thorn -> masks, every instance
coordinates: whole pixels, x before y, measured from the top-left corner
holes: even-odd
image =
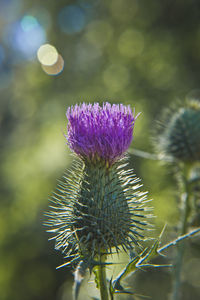
[[[71,262],[66,262],[68,263],[65,263],[57,267],[56,268],[56,269],[60,269],[61,268],[67,266],[71,264]]]

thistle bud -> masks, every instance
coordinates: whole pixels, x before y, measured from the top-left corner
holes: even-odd
[[[164,119],[161,123],[162,127],[160,129],[157,134],[155,145],[157,152],[163,157],[169,157],[173,160],[177,160],[187,162],[191,162],[195,161],[200,160],[200,102],[196,100],[190,100],[179,106],[171,111],[166,113]]]
[[[145,210],[146,194],[138,190],[140,186],[138,178],[136,178],[131,169],[124,169],[127,164],[125,154],[132,140],[133,130],[136,118],[133,114],[129,106],[119,105],[112,105],[106,102],[102,107],[97,104],[84,104],[69,108],[67,112],[68,124],[67,143],[76,157],[72,170],[66,174],[59,186],[59,191],[53,198],[54,205],[48,215],[47,225],[52,226],[49,231],[53,232],[56,245],[56,249],[63,251],[69,262],[77,264],[81,261],[90,262],[94,262],[96,257],[101,253],[110,254],[114,250],[119,251],[120,245],[124,250],[131,249],[140,242],[143,237],[142,233],[147,224]]]

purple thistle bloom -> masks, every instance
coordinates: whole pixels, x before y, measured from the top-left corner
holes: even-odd
[[[83,158],[87,158],[91,159],[98,158],[105,160],[110,164],[121,158],[130,145],[133,137],[133,130],[135,121],[137,117],[134,116],[130,106],[119,105],[107,103],[104,103],[102,107],[97,103],[89,104],[83,104],[70,107],[67,111],[66,115],[68,119],[68,132],[67,139],[69,147],[78,155]]]

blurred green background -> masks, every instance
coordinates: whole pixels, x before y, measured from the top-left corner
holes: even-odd
[[[168,106],[176,100],[194,97],[199,99],[200,91],[200,1],[196,0],[151,0],[113,0],[107,1],[93,0],[61,1],[0,0],[0,131],[1,135],[0,144],[1,149],[0,158],[1,199],[0,204],[0,300],[71,300],[71,290],[73,279],[72,270],[65,268],[56,271],[57,266],[63,263],[63,255],[55,251],[53,241],[48,242],[49,235],[44,226],[44,211],[48,209],[48,199],[66,168],[70,166],[71,158],[64,135],[66,131],[66,120],[65,113],[68,106],[82,102],[106,101],[128,104],[135,108],[136,113],[142,112],[136,123],[132,148],[153,152],[151,140],[153,129],[162,109]],[[176,227],[178,215],[178,207],[175,181],[169,169],[155,161],[146,160],[131,154],[129,163],[144,183],[144,189],[149,191],[149,197],[153,199],[155,210],[156,236],[167,221],[168,226],[163,240],[167,241],[176,236]],[[165,269],[140,272],[129,279],[129,285],[139,294],[151,296],[155,300],[167,300],[171,287],[171,272]],[[188,242],[183,273],[183,299],[200,299],[200,244],[196,238]],[[43,44],[50,44],[56,48],[48,48],[40,56],[38,51]],[[89,299],[89,292],[85,286],[80,299]],[[122,295],[120,299],[132,299]],[[173,258],[173,252],[168,255]]]

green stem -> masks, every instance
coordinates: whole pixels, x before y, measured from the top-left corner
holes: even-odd
[[[97,268],[98,277],[99,281],[100,292],[101,300],[109,300],[108,288],[107,284],[106,273],[106,267],[103,263],[106,261],[106,257],[105,255],[101,255],[100,258],[100,263],[102,263]]]
[[[171,157],[162,157],[156,154],[152,153],[151,153],[137,149],[134,148],[134,150],[130,149],[128,152],[133,155],[147,159],[161,161],[165,161],[170,163],[174,162]]]
[[[188,173],[187,175],[188,168],[185,168],[186,172],[182,178],[181,183],[182,183],[183,191],[181,197],[181,214],[179,228],[179,234],[182,235],[186,234],[187,230],[187,226],[189,213],[190,209],[189,201],[190,197],[190,185],[188,181]],[[183,260],[185,246],[183,242],[181,244],[177,246],[177,254],[175,264],[175,268],[173,285],[172,294],[171,300],[179,300],[180,298],[181,275]]]

